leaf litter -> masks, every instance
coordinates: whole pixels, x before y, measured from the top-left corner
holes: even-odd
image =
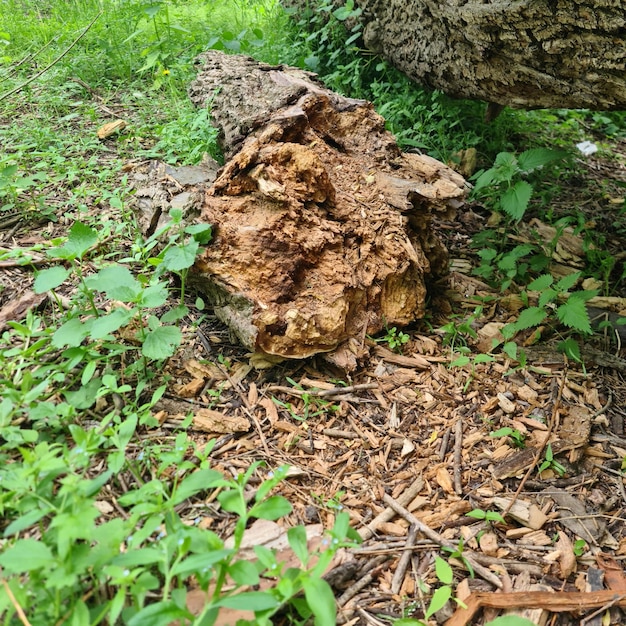
[[[280,363],[259,371],[214,316],[190,308],[193,324],[183,327],[184,343],[164,369],[172,379],[165,397],[153,408],[160,426],[140,433],[145,440],[172,441],[175,432],[184,427],[199,447],[215,439],[210,457],[213,469],[234,476],[258,459],[266,462],[266,471],[288,463],[292,469],[277,490],[292,503],[294,512],[276,522],[258,521],[245,532],[250,545],[275,546],[286,563],[294,559],[283,539],[289,526],[304,524],[309,542],[319,541],[339,510],[347,511],[363,542],[357,547],[340,552],[326,574],[336,593],[342,624],[376,624],[404,616],[423,618],[431,593],[441,584],[435,572],[435,557],[444,555],[454,571],[453,594],[463,605],[446,605],[433,619],[451,626],[483,623],[503,613],[525,615],[536,623],[579,624],[583,615],[605,614],[603,623],[622,624],[626,584],[623,563],[626,553],[624,514],[626,502],[622,465],[626,452],[623,405],[626,401],[623,354],[600,342],[584,346],[585,368],[562,357],[551,340],[528,347],[528,367],[511,372],[511,364],[502,354],[492,361],[459,368],[448,367],[452,356],[441,333],[431,331],[454,311],[462,316],[498,293],[468,273],[472,266],[462,262],[477,214],[467,215],[457,223],[439,224],[451,252],[460,256],[444,286],[452,309],[435,311],[429,324],[415,324],[400,355],[368,340],[369,358],[349,379],[320,358]],[[31,291],[30,268],[3,265],[0,320],[12,319],[25,309],[45,303]],[[181,517],[226,537],[232,536],[234,518],[220,509],[213,493],[178,505]],[[502,304],[507,292],[499,305],[487,307],[474,322],[477,338],[472,347],[480,351],[515,312]],[[20,246],[45,238],[41,224],[3,227],[2,240]],[[120,514],[112,493],[110,501],[97,501],[103,520]],[[568,237],[557,261],[571,262],[579,250]],[[523,450],[511,436],[493,437],[500,428],[523,435]],[[476,510],[500,513],[495,522],[467,515]],[[203,601],[192,588],[187,598],[192,609]],[[228,613],[223,624],[244,615]],[[553,462],[544,467],[548,449]],[[576,553],[578,540],[585,546]]]

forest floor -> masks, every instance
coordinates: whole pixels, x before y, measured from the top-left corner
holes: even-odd
[[[249,356],[209,311],[195,309],[195,293],[188,297],[181,348],[165,364],[158,381],[167,380],[167,391],[152,410],[160,426],[142,428],[127,453],[138,456],[146,442],[172,445],[182,422],[189,436],[201,447],[214,438],[210,466],[232,477],[262,459],[270,469],[289,464],[289,475],[276,489],[294,505],[292,513],[276,522],[258,521],[248,529],[250,545],[280,545],[287,527],[303,523],[314,541],[342,510],[347,512],[363,543],[340,552],[328,572],[343,624],[377,625],[399,617],[422,618],[433,589],[446,585],[432,566],[436,556],[443,556],[455,573],[452,595],[469,607],[464,611],[449,603],[436,617],[450,626],[484,623],[508,610],[522,613],[537,624],[592,624],[623,624],[626,589],[626,494],[623,472],[626,455],[626,353],[619,332],[598,333],[581,344],[583,364],[566,359],[556,348],[558,329],[546,327],[540,339],[526,342],[527,366],[518,369],[503,353],[486,363],[474,357],[488,353],[494,333],[517,314],[514,285],[503,293],[471,274],[479,262],[470,245],[473,236],[485,228],[491,214],[478,204],[461,208],[456,221],[436,225],[450,252],[452,272],[437,288],[447,303],[407,330],[409,340],[393,351],[387,342],[365,339],[370,355],[351,375],[335,370],[321,357],[256,369]],[[607,246],[623,264],[623,242],[612,232],[623,200],[626,177],[626,142],[615,141],[602,156],[579,157],[576,177],[551,200],[556,213],[575,204],[606,238]],[[33,292],[34,266],[45,267],[49,259],[35,255],[29,266],[9,260],[1,261],[0,323],[31,309],[52,310],[49,299]],[[66,235],[69,226],[61,212],[52,220],[0,219],[0,245],[5,249],[28,249]],[[197,498],[178,505],[180,517],[225,537],[232,535],[234,519],[213,501]],[[102,501],[103,520],[126,514],[116,501],[134,477],[119,475],[119,493],[110,490]],[[105,203],[88,207],[85,216],[105,222],[126,220],[118,207]],[[49,211],[62,206],[69,192],[62,181],[46,189]],[[474,361],[464,367],[450,367],[459,345],[467,346]],[[220,617],[219,624],[233,623],[237,616],[251,617],[233,610]],[[189,606],[203,599],[190,590]],[[71,290],[59,296],[72,299]],[[258,469],[251,483],[262,477]]]

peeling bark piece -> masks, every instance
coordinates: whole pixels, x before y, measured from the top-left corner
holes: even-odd
[[[229,159],[205,197],[200,219],[213,225],[215,238],[198,259],[191,279],[214,305],[217,316],[229,325],[244,345],[254,352],[290,358],[304,358],[320,352],[330,352],[349,339],[358,341],[389,326],[407,324],[425,315],[426,280],[446,273],[447,252],[430,227],[433,214],[449,216],[461,205],[466,192],[463,178],[445,165],[422,155],[403,155],[369,103],[345,98],[322,87],[310,74],[293,68],[265,66],[250,59],[210,51],[200,56],[201,69],[189,92],[197,105],[210,105],[213,120],[220,130],[224,152]],[[360,356],[358,344],[343,352],[338,360],[350,370]]]

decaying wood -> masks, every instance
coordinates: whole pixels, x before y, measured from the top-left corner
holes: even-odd
[[[463,178],[431,157],[402,153],[369,103],[345,98],[325,89],[308,73],[291,68],[266,66],[248,58],[227,56],[212,50],[199,58],[201,69],[189,92],[197,106],[210,106],[214,122],[220,130],[224,152],[229,159],[205,197],[200,219],[213,225],[215,238],[196,262],[193,280],[215,305],[216,314],[230,325],[245,346],[270,355],[297,358],[334,350],[348,339],[347,348],[335,354],[335,362],[348,367],[360,353],[366,334],[376,333],[386,326],[404,325],[424,316],[427,281],[446,272],[446,251],[431,229],[432,214],[448,215],[461,205],[465,192]]]

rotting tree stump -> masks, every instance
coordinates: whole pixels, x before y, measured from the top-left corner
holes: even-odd
[[[214,239],[198,258],[190,278],[213,304],[217,315],[233,329],[243,344],[253,351],[290,358],[301,358],[334,350],[335,362],[347,368],[353,367],[366,334],[374,334],[388,326],[405,325],[424,316],[427,282],[447,272],[447,252],[432,230],[432,216],[449,217],[464,201],[465,179],[443,164],[424,155],[402,154],[392,135],[385,130],[384,121],[367,102],[345,98],[324,88],[312,74],[294,68],[266,66],[249,58],[210,51],[198,57],[199,72],[189,91],[196,106],[209,106],[214,125],[219,129],[226,163],[204,195],[199,219],[214,226]]]

